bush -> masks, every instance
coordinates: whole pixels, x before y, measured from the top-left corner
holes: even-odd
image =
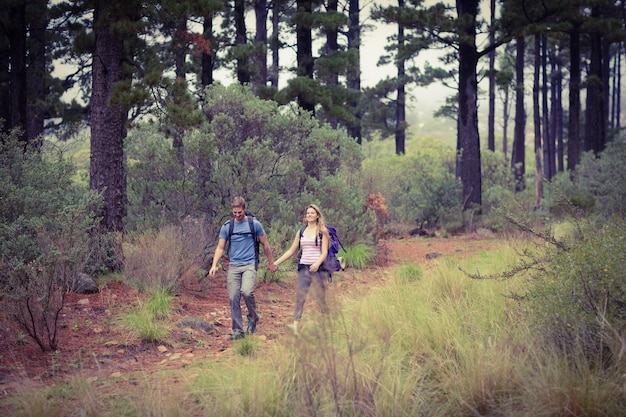
[[[560,173],[552,180],[552,186],[546,188],[546,204],[555,214],[564,214],[567,204],[572,203],[585,213],[596,213],[606,219],[615,216],[623,218],[626,214],[626,170],[624,170],[624,162],[626,158],[626,139],[622,138],[614,142],[608,144],[606,148],[597,158],[590,152],[584,154],[574,172]]]
[[[24,149],[24,144],[17,140],[15,132],[0,139],[0,238],[0,272],[3,278],[1,296],[12,305],[11,311],[18,325],[33,338],[43,351],[56,350],[59,344],[57,329],[59,314],[63,306],[65,294],[73,288],[78,275],[86,271],[89,261],[98,245],[96,232],[98,221],[94,214],[101,201],[100,196],[72,184],[73,169],[72,164],[66,161],[63,154],[46,142],[40,150]]]
[[[611,352],[611,340],[616,334],[621,340],[626,332],[626,283],[623,278],[626,261],[626,221],[619,219],[607,223],[596,229],[586,222],[578,221],[576,231],[560,244],[555,246],[542,257],[547,262],[541,269],[541,274],[536,274],[536,286],[529,295],[528,311],[538,333],[543,336],[545,341],[565,352],[582,354],[594,363],[602,365],[622,357],[619,351]]]
[[[163,289],[174,293],[179,290],[181,276],[187,262],[183,252],[182,236],[179,229],[172,226],[166,226],[157,231],[149,231],[129,237],[124,244],[124,270],[126,278],[129,282],[136,284],[141,291],[154,291],[158,289]]]
[[[418,223],[418,225],[443,226],[448,222],[459,221],[461,215],[462,189],[460,181],[455,177],[455,151],[433,140],[422,140],[420,150],[414,154],[373,159],[364,161],[360,186],[368,194],[380,193],[386,202],[389,210],[389,222],[394,223]]]
[[[345,259],[346,266],[351,267],[358,269],[362,269],[366,267],[368,263],[370,263],[374,257],[375,253],[374,249],[371,245],[360,243],[358,243],[353,245],[346,247],[346,252],[340,251],[338,256],[343,256]]]
[[[354,172],[358,170],[362,159],[359,146],[343,132],[330,128],[295,107],[283,106],[256,97],[249,88],[234,84],[228,87],[215,84],[206,90],[203,110],[208,121],[205,129],[190,132],[184,139],[184,167],[180,165],[166,137],[151,126],[144,126],[130,133],[127,143],[129,190],[128,230],[160,227],[167,224],[178,224],[189,218],[212,225],[205,228],[217,231],[231,211],[230,203],[233,196],[242,195],[249,202],[249,209],[260,219],[267,231],[276,225],[288,225],[290,230],[300,224],[304,208],[311,203],[319,204],[325,213],[332,209],[341,216],[329,216],[330,222],[347,231],[348,236],[369,236],[374,226],[368,215],[362,213],[366,195],[339,177],[339,172]],[[289,241],[293,236],[289,229]]]

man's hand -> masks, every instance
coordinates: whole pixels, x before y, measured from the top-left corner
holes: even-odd
[[[277,271],[278,270],[278,266],[274,263],[271,263],[269,266],[269,271],[273,273]]]

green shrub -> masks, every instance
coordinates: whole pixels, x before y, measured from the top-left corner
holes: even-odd
[[[626,261],[626,220],[620,219],[606,223],[597,229],[588,223],[579,220],[576,230],[558,245],[548,251],[542,259],[547,260],[536,277],[536,285],[529,295],[528,311],[537,331],[549,344],[567,352],[582,354],[593,362],[604,363],[610,358],[605,355],[614,346],[610,341],[613,335],[623,335],[626,330],[626,312],[624,300],[626,300],[626,283],[623,278]],[[620,357],[618,350],[612,356],[614,360]]]
[[[552,180],[552,186],[546,188],[546,206],[557,214],[566,214],[567,204],[572,204],[584,212],[600,214],[604,218],[609,218],[615,216],[622,217],[626,216],[626,170],[624,170],[624,162],[626,158],[626,138],[621,138],[608,144],[605,150],[597,157],[591,152],[584,154],[574,172],[560,173]]]
[[[367,244],[361,243],[357,243],[346,247],[346,251],[340,250],[338,256],[344,257],[346,266],[358,269],[362,269],[366,267],[372,260],[375,254],[375,250],[373,246]]]
[[[60,313],[67,292],[72,290],[80,273],[91,272],[89,265],[98,245],[96,229],[99,221],[94,214],[101,201],[99,196],[73,184],[72,178],[74,171],[72,165],[60,150],[45,141],[40,150],[24,149],[24,144],[18,140],[17,132],[0,136],[0,232],[0,273],[3,277],[0,294],[11,303],[11,316],[21,327],[45,351],[56,350],[59,344],[57,328]]]
[[[165,321],[171,314],[172,296],[166,289],[156,289],[145,303],[141,304],[123,317],[122,321],[129,329],[134,334],[141,340],[147,342],[157,342],[163,340],[172,330]]]
[[[380,193],[384,198],[389,209],[390,223],[409,223],[435,226],[459,220],[461,215],[462,190],[460,181],[455,177],[455,150],[447,147],[436,141],[423,139],[418,152],[407,155],[368,159],[363,164],[360,187],[364,189],[366,194]]]
[[[153,318],[157,320],[163,320],[167,319],[171,316],[172,300],[172,295],[170,291],[165,288],[158,288],[153,291],[152,295],[146,303],[145,306],[148,311]]]
[[[402,282],[406,283],[410,283],[421,279],[423,275],[423,271],[421,267],[417,264],[413,262],[403,262],[397,269],[396,278]]]
[[[254,337],[245,337],[234,342],[233,348],[236,353],[241,356],[250,357],[256,357],[258,353],[260,345],[258,340]]]

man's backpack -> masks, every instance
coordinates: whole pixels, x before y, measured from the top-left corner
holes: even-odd
[[[336,227],[326,225],[329,235],[329,244],[327,256],[320,269],[329,272],[329,281],[332,281],[332,273],[344,269],[341,262],[337,256],[340,247],[346,252],[337,235]],[[303,238],[305,227],[300,228],[300,238]],[[321,244],[322,234],[320,231],[319,236],[319,245],[321,251]],[[316,237],[316,247],[318,244],[318,240]]]
[[[233,234],[238,235],[252,235],[254,243],[255,257],[255,270],[258,270],[259,258],[260,243],[254,226],[254,215],[249,211],[244,211],[248,221],[250,232],[242,232],[234,233],[234,216],[231,214],[229,219],[224,225],[228,224],[229,226],[228,236],[226,242],[226,246],[223,255],[227,263],[229,258],[230,242],[231,237]]]

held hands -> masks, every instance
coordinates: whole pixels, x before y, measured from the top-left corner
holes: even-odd
[[[273,273],[277,271],[278,269],[278,265],[274,264],[276,263],[271,263],[269,266],[269,271]]]

